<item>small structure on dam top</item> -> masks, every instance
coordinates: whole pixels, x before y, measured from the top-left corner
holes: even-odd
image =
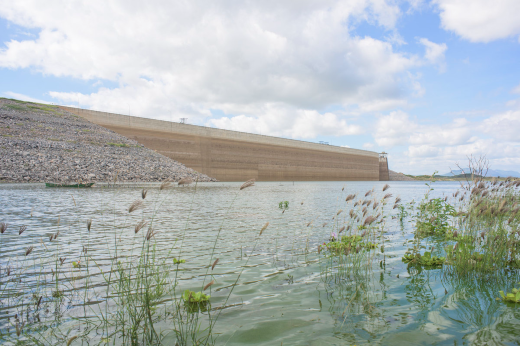
[[[136,141],[199,172],[222,181],[243,181],[254,178],[258,181],[376,181],[389,179],[388,166],[386,153],[379,154],[369,151],[274,137],[172,122],[62,106],[66,110]]]
[[[383,152],[379,154],[379,180],[382,181],[388,181],[390,180],[389,176],[389,172],[387,154],[386,152]]]

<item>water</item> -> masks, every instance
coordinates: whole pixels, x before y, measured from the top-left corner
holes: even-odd
[[[173,255],[186,260],[179,275],[179,292],[188,289],[197,291],[212,279],[206,273],[212,274],[216,283],[211,289],[212,308],[222,307],[238,275],[242,274],[214,328],[218,344],[313,345],[378,344],[386,345],[503,344],[518,345],[520,338],[520,311],[497,300],[498,290],[512,288],[513,278],[505,278],[501,287],[483,282],[467,282],[441,275],[441,269],[409,272],[400,259],[406,250],[404,242],[411,238],[412,224],[406,221],[402,224],[390,217],[398,211],[391,209],[394,198],[399,195],[404,203],[421,200],[427,189],[423,182],[392,182],[388,191],[394,195],[385,209],[387,238],[385,249],[386,265],[379,264],[383,257],[378,254],[370,271],[355,278],[332,280],[323,274],[331,268],[324,256],[317,253],[317,246],[328,240],[333,229],[337,229],[349,219],[345,198],[350,193],[363,194],[372,187],[380,197],[383,182],[261,182],[239,192],[240,183],[208,183],[159,191],[157,187],[150,187],[143,208],[128,214],[128,208],[133,201],[141,199],[141,187],[77,189],[54,189],[36,185],[0,185],[0,220],[10,224],[8,231],[1,236],[0,262],[4,271],[9,261],[19,257],[18,265],[37,257],[30,265],[51,274],[45,263],[53,259],[48,247],[57,249],[70,276],[83,272],[71,264],[80,261],[84,249],[100,265],[89,272],[102,284],[100,270],[109,268],[116,243],[122,258],[131,258],[139,251],[146,228],[135,234],[134,225],[142,219],[153,220],[157,248],[173,250]],[[71,299],[62,319],[63,325],[76,323],[69,316],[80,316],[85,310],[80,300]],[[456,182],[436,182],[432,197],[450,195],[461,186]],[[4,300],[0,310],[0,326],[4,332],[19,307],[9,307]],[[106,297],[101,285],[92,297],[91,304],[103,304]],[[24,287],[37,287],[37,278],[28,271],[23,276]],[[214,259],[220,258],[214,270],[208,269],[217,234]],[[283,213],[278,207],[279,201],[289,201],[289,209]],[[175,344],[175,335],[169,333],[164,344]],[[255,246],[259,231],[267,221],[268,226]],[[82,287],[64,287],[65,293],[77,291]],[[27,230],[20,236],[17,230],[20,225],[27,225]],[[29,245],[35,247],[27,258],[24,254]],[[86,225],[88,219],[93,219],[90,234]],[[59,231],[57,241],[48,240]]]

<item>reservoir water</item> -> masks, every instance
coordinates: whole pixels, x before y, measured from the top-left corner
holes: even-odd
[[[142,186],[81,189],[46,188],[42,185],[0,184],[0,221],[8,224],[7,232],[0,234],[0,330],[7,345],[22,325],[26,333],[44,342],[76,345],[121,344],[117,337],[109,333],[110,327],[91,328],[88,338],[83,334],[100,308],[109,319],[119,307],[111,301],[113,292],[106,289],[106,278],[114,269],[114,263],[136,261],[144,243],[153,245],[159,258],[186,260],[167,273],[170,280],[176,279],[178,296],[165,292],[153,309],[166,316],[169,304],[188,289],[196,292],[212,281],[216,282],[203,292],[211,295],[209,313],[215,321],[212,334],[220,345],[357,345],[370,344],[393,345],[518,345],[520,338],[520,309],[497,300],[498,291],[513,288],[518,273],[511,273],[502,283],[470,282],[443,274],[442,269],[411,270],[400,260],[407,249],[406,241],[412,238],[413,224],[409,217],[400,222],[392,203],[399,195],[402,205],[421,200],[428,187],[422,182],[390,182],[390,188],[382,193],[384,182],[260,182],[240,191],[241,183],[205,183],[182,187],[174,186],[161,190],[158,185],[148,185],[146,199],[142,199]],[[336,262],[317,248],[350,222],[349,211],[354,201],[344,202],[348,194],[357,194],[355,200],[361,199],[371,189],[379,202],[386,193],[392,194],[382,212],[385,242],[384,253],[377,251],[362,273],[337,274]],[[156,319],[164,345],[175,345],[178,337],[169,317]],[[435,182],[430,197],[450,197],[461,185],[457,182]],[[208,311],[200,311],[199,316],[202,327],[207,327]],[[144,219],[149,223],[135,234],[135,225]],[[133,201],[144,201],[135,211],[128,211]],[[88,292],[85,288],[85,276],[91,276]],[[34,312],[44,306],[46,310],[36,317]],[[49,328],[40,326],[51,326],[62,333],[52,333]],[[20,236],[20,226],[28,226]],[[260,231],[268,221],[268,225],[260,236]],[[59,280],[52,279],[59,272]]]

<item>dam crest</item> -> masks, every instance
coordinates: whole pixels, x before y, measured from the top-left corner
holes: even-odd
[[[130,138],[159,153],[177,161],[199,172],[222,181],[243,181],[253,178],[259,181],[378,181],[389,180],[389,175],[387,154],[357,149],[347,148],[309,142],[207,127],[84,109],[64,106],[59,107],[124,136]]]

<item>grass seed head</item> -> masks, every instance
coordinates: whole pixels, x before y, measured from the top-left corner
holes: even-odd
[[[383,192],[387,190],[387,189],[391,187],[387,184],[385,184],[382,190]]]
[[[87,222],[87,228],[90,233],[92,223],[92,219],[88,219]]]
[[[156,231],[151,227],[149,227],[145,238],[146,238],[147,241],[150,241],[152,237],[153,237],[160,232]]]
[[[259,236],[261,236],[264,230],[269,226],[269,222],[267,222],[262,228],[259,234]]]
[[[188,177],[185,177],[183,178],[178,181],[178,185],[188,185],[192,183],[193,182],[192,178]]]
[[[140,209],[143,205],[143,201],[141,200],[135,200],[130,206],[128,210],[129,213],[131,213],[136,210]]]
[[[253,179],[251,179],[245,182],[241,185],[240,190],[242,190],[248,187],[253,186],[254,186],[255,181],[254,177]]]
[[[146,198],[148,192],[149,191],[143,188],[141,195],[143,200]]]
[[[29,246],[26,250],[25,252],[25,256],[27,256],[32,252],[34,248],[33,246]]]
[[[213,270],[218,263],[219,262],[219,258],[217,258],[214,262],[211,267],[211,270]]]
[[[8,224],[3,222],[1,223],[0,224],[0,232],[1,234],[5,233],[6,229],[7,231]]]
[[[19,230],[19,235],[21,235],[27,228],[28,227],[24,225],[20,227]]]
[[[136,235],[143,227],[145,227],[146,226],[148,222],[144,220],[143,220],[136,224],[136,225],[134,229]]]
[[[167,180],[164,180],[161,184],[159,189],[162,190],[169,188],[171,185],[171,180],[169,179],[165,179]]]
[[[204,286],[203,291],[204,291],[208,288],[212,286],[215,282],[213,279],[211,282]]]
[[[355,199],[356,195],[357,194],[349,194],[346,199],[345,201],[348,202],[351,200]]]
[[[376,218],[372,216],[368,216],[365,220],[364,223],[365,227],[367,225],[371,225],[376,219]]]

